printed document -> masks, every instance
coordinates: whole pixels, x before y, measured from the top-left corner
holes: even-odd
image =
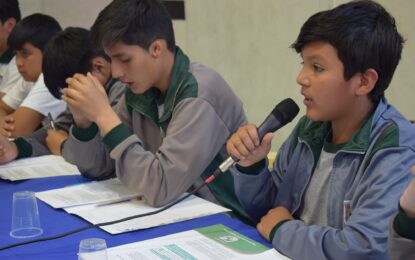
[[[216,225],[207,227],[183,232],[149,240],[108,248],[108,259],[132,260],[141,259],[158,259],[162,260],[173,259],[203,259],[207,260],[226,259],[259,259],[263,260],[268,259],[289,259],[276,251],[275,249],[270,249],[263,245],[223,225]]]
[[[113,178],[108,180],[77,184],[63,188],[55,189],[36,193],[36,197],[55,208],[60,208],[91,204],[98,204],[129,200],[138,196],[136,192],[128,190],[127,188],[123,186],[117,178]]]
[[[30,158],[19,159],[0,166],[0,178],[13,181],[28,179],[48,177],[56,176],[73,175],[80,175],[78,168],[74,165],[70,164],[64,160],[61,156],[51,155],[42,156]]]

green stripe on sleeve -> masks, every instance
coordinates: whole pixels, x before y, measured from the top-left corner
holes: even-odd
[[[16,159],[26,158],[31,157],[33,149],[32,150],[32,145],[23,138],[17,138],[13,141],[16,145],[18,150],[18,155]]]
[[[121,123],[115,127],[109,132],[104,136],[103,141],[106,144],[110,151],[111,151],[119,144],[133,134],[129,131],[129,129],[123,124]]]
[[[415,240],[415,219],[408,216],[405,213],[399,204],[399,210],[398,214],[395,219],[393,224],[395,229],[396,233],[405,238]]]
[[[98,126],[94,123],[93,123],[87,128],[80,128],[75,125],[73,125],[72,132],[73,136],[77,139],[81,141],[86,142],[91,140],[95,137],[98,132]]]

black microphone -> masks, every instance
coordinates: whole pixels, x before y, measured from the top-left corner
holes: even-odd
[[[299,112],[299,108],[295,102],[291,98],[287,98],[276,105],[272,112],[268,116],[258,128],[258,135],[260,140],[262,140],[266,133],[274,132],[288,123],[292,121]]]
[[[275,107],[260,126],[257,128],[259,139],[262,140],[266,133],[274,132],[288,123],[292,121],[299,112],[299,108],[295,102],[291,98],[287,98],[276,105]],[[225,172],[239,160],[231,156],[223,162],[219,167],[221,172]]]

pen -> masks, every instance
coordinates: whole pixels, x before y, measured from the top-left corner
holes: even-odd
[[[52,117],[50,111],[48,114],[48,118],[51,129],[55,131],[56,129],[55,124]]]

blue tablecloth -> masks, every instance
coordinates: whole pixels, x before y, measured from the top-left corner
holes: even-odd
[[[206,226],[217,224],[222,224],[239,232],[267,246],[272,246],[260,236],[255,228],[247,225],[224,214],[217,214],[209,216],[164,226],[115,235],[109,234],[97,228],[90,229],[58,239],[49,241],[34,243],[0,251],[0,259],[77,259],[77,254],[79,243],[82,239],[95,237],[105,239],[108,247],[112,247],[124,244],[148,239]],[[16,239],[9,236],[11,221],[12,199],[13,192],[26,190],[35,192],[64,187],[70,185],[87,181],[88,180],[80,176],[65,176],[61,177],[53,177],[14,182],[0,180],[0,247],[26,240],[21,239]],[[40,237],[47,237],[66,232],[70,230],[82,227],[89,223],[76,216],[71,215],[62,210],[52,208],[38,199],[39,212],[41,220],[41,224],[44,232]]]

